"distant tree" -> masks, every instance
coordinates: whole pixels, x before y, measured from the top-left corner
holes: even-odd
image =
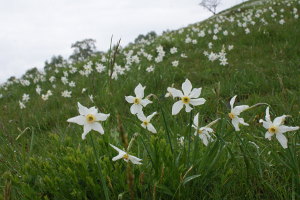
[[[205,8],[211,12],[212,12],[215,16],[217,8],[220,4],[221,0],[202,0],[200,4],[199,5]]]
[[[71,45],[71,49],[72,47],[74,49],[73,53],[70,57],[71,60],[76,62],[78,61],[82,61],[95,54],[96,50],[96,44],[95,46],[96,40],[92,39],[83,39],[85,40],[75,42],[75,43]]]
[[[44,71],[49,71],[53,69],[54,69],[54,67],[60,64],[63,64],[65,60],[64,59],[61,55],[57,55],[59,56],[52,56],[52,57],[49,63],[48,61],[45,62]]]
[[[138,43],[144,40],[149,40],[153,39],[157,37],[157,35],[155,31],[151,31],[145,35],[141,34],[133,41],[136,43]]]

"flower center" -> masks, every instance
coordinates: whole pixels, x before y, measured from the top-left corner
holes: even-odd
[[[143,123],[146,127],[149,123],[148,121],[143,121]]]
[[[183,103],[188,104],[190,101],[190,97],[186,96],[182,97],[181,99]]]
[[[235,116],[234,114],[230,112],[228,115],[232,120]]]
[[[202,134],[203,132],[203,131],[199,129],[198,132],[198,134]]]
[[[129,159],[129,155],[127,154],[126,153],[123,157],[123,159],[128,160]]]
[[[92,114],[88,114],[86,117],[87,122],[89,123],[93,123],[95,120],[95,116]]]
[[[269,132],[273,134],[276,134],[278,130],[278,128],[274,126],[273,126],[269,128],[268,131]]]
[[[140,104],[141,99],[140,101],[140,99],[136,97],[134,100],[134,104]]]

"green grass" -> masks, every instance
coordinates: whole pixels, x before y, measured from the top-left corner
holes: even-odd
[[[124,67],[126,61],[123,52],[133,50],[135,54],[142,48],[155,58],[157,54],[156,49],[160,44],[166,52],[163,62],[157,63],[140,56],[140,64],[133,63],[130,70],[116,80],[110,80],[107,72],[100,74],[94,71],[88,78],[77,73],[69,75],[68,80],[76,82],[76,88],[71,88],[61,83],[60,79],[64,71],[70,71],[67,67],[58,68],[57,74],[52,70],[45,75],[47,80],[53,75],[57,76],[55,90],[49,81],[36,83],[43,89],[43,95],[50,88],[54,94],[47,101],[43,101],[35,92],[36,84],[25,87],[17,83],[7,86],[7,90],[0,89],[3,96],[0,100],[0,188],[0,199],[4,199],[11,195],[11,199],[104,199],[104,193],[89,135],[93,135],[101,166],[108,188],[110,199],[208,199],[300,199],[300,193],[300,138],[299,131],[290,132],[285,134],[288,139],[288,149],[283,149],[274,136],[271,141],[264,138],[265,130],[258,121],[264,118],[266,105],[258,107],[241,114],[250,127],[242,126],[240,132],[235,132],[228,117],[230,98],[238,94],[236,105],[252,105],[258,103],[269,103],[272,118],[285,114],[293,116],[285,121],[287,126],[300,126],[300,120],[300,47],[300,26],[299,19],[294,19],[293,8],[300,10],[299,1],[290,1],[292,6],[280,1],[263,1],[265,4],[246,7],[247,3],[235,7],[225,12],[224,16],[234,16],[242,22],[241,14],[250,10],[269,9],[258,18],[253,17],[256,25],[248,25],[251,33],[245,34],[244,28],[238,27],[236,22],[232,23],[227,21],[218,24],[230,33],[235,31],[235,36],[218,34],[219,40],[213,41],[207,30],[212,30],[217,18],[213,18],[183,28],[183,32],[172,31],[157,38],[149,45],[128,45],[117,57],[116,63]],[[203,87],[201,96],[207,100],[205,104],[194,108],[192,116],[199,112],[201,125],[205,125],[219,117],[222,119],[214,126],[216,139],[206,147],[198,137],[194,137],[189,126],[191,114],[183,110],[176,116],[171,116],[171,109],[175,100],[164,98],[168,88],[174,83],[174,88],[181,89],[181,83],[187,78],[192,82],[193,87]],[[146,87],[145,94],[156,94],[150,99],[154,102],[144,109],[146,116],[157,110],[158,115],[154,117],[152,122],[158,131],[155,135],[141,128],[139,120],[129,112],[130,105],[125,101],[125,96],[134,95],[134,89],[140,83]],[[67,123],[67,119],[78,115],[77,102],[87,107],[96,106],[102,112],[111,114],[107,121],[102,123],[106,134],[102,135],[94,131],[90,132],[86,140],[81,140],[82,126]],[[136,132],[138,135],[132,143],[131,154],[143,159],[141,166],[128,164],[122,160],[114,162],[110,160],[118,154],[109,144],[124,148]],[[229,65],[221,66],[218,61],[211,62],[204,56],[203,51],[220,52],[223,46],[234,45],[233,51],[226,51]],[[18,103],[24,93],[31,94],[25,109],[21,110]],[[84,62],[73,64],[80,70],[87,61],[99,62],[100,57],[96,56]],[[205,38],[198,37],[193,28],[206,29]],[[72,98],[63,98],[60,93],[65,90],[72,90]],[[193,39],[197,39],[197,44],[185,43],[187,33]],[[178,143],[177,138],[182,136],[186,138],[184,147]],[[271,17],[270,5],[279,14],[275,18]],[[173,47],[178,47],[178,53],[171,55],[168,50]],[[149,73],[144,70],[151,65],[155,66],[155,71]],[[172,67],[171,62],[179,59],[179,67]],[[282,25],[278,23],[281,13],[286,23]],[[265,26],[259,21],[263,17],[269,24]],[[88,94],[94,95],[94,103],[89,100]],[[185,53],[189,58],[181,58],[180,53]],[[209,41],[214,44],[212,49],[208,49]],[[192,135],[189,148],[188,135]],[[87,92],[82,94],[82,88],[87,88]],[[282,2],[274,6],[273,2]],[[280,8],[284,8],[284,12],[280,13]],[[173,152],[170,147],[171,140]]]

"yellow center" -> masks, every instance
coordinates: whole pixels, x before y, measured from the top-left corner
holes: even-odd
[[[198,134],[202,134],[203,132],[203,131],[199,129],[198,132]]]
[[[232,119],[236,116],[232,113],[229,113],[228,116]]]
[[[146,127],[149,123],[148,121],[143,121],[143,123]]]
[[[123,157],[123,159],[129,160],[127,159],[129,159],[129,155],[127,154],[126,153]]]
[[[87,122],[89,123],[93,123],[95,120],[95,116],[91,114],[88,114],[86,117]]]
[[[269,128],[268,131],[269,132],[273,134],[276,134],[278,130],[278,128],[274,126],[273,126]]]
[[[190,97],[186,96],[182,97],[181,99],[183,103],[188,104],[190,101]]]
[[[134,104],[140,104],[140,99],[136,97],[134,100]]]

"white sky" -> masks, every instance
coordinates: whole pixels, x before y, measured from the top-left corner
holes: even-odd
[[[145,34],[153,30],[158,34],[167,29],[174,30],[202,20],[210,16],[210,13],[198,5],[201,0],[0,0],[0,83],[4,82],[11,76],[15,76],[19,77],[29,69],[34,67],[43,68],[45,61],[50,59],[54,55],[61,55],[66,58],[72,53],[71,44],[77,41],[89,38],[97,39],[97,50],[108,50],[111,36],[113,34],[115,39],[121,38],[121,45],[125,46],[128,42],[132,42],[139,34]],[[243,1],[244,0],[222,0],[219,10],[228,8]]]

